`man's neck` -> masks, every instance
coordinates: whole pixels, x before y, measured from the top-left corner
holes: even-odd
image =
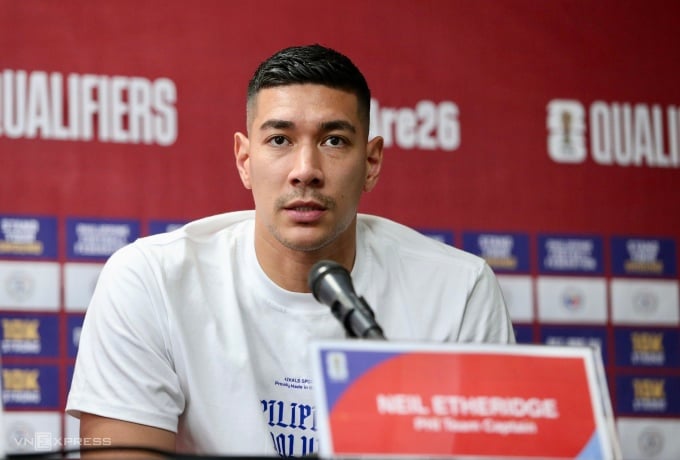
[[[310,292],[308,281],[308,275],[313,265],[320,260],[333,260],[351,271],[354,263],[356,250],[356,236],[354,231],[325,247],[314,251],[305,251],[290,249],[268,235],[264,236],[255,231],[255,251],[259,264],[267,276],[276,284],[283,289],[294,292]]]

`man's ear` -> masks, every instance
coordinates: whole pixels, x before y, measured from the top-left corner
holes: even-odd
[[[382,137],[378,136],[368,142],[367,147],[367,154],[366,158],[367,164],[366,179],[364,187],[364,191],[369,192],[374,188],[378,180],[380,173],[383,157],[383,148],[384,142]]]
[[[234,136],[234,151],[237,169],[242,182],[246,189],[251,189],[249,166],[249,139],[245,134],[238,132]]]

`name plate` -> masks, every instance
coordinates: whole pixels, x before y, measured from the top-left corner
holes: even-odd
[[[314,372],[313,382],[320,435],[320,453],[322,457],[371,457],[390,458],[457,457],[588,459],[615,459],[621,457],[615,435],[612,410],[599,351],[589,347],[516,345],[434,344],[348,340],[316,342],[311,345]]]

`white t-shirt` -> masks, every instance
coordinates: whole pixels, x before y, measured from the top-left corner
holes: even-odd
[[[328,307],[317,302],[312,294],[288,292],[274,284],[259,267],[254,250],[254,211],[242,211],[200,219],[173,232],[142,238],[114,253],[104,266],[85,317],[67,410],[73,416],[85,412],[157,427],[177,433],[177,451],[204,454],[217,454],[302,456],[319,451],[307,345],[313,339],[345,338],[345,332]],[[356,292],[369,303],[388,340],[514,343],[511,323],[494,274],[483,260],[383,218],[359,214],[357,222],[357,254],[351,275]]]

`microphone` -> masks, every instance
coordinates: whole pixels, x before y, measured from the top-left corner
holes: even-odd
[[[333,314],[343,325],[349,336],[369,339],[386,340],[382,330],[376,321],[372,310],[364,299],[356,294],[349,272],[342,266],[334,261],[326,260],[321,260],[314,265],[308,274],[308,284],[316,300],[330,307]]]

